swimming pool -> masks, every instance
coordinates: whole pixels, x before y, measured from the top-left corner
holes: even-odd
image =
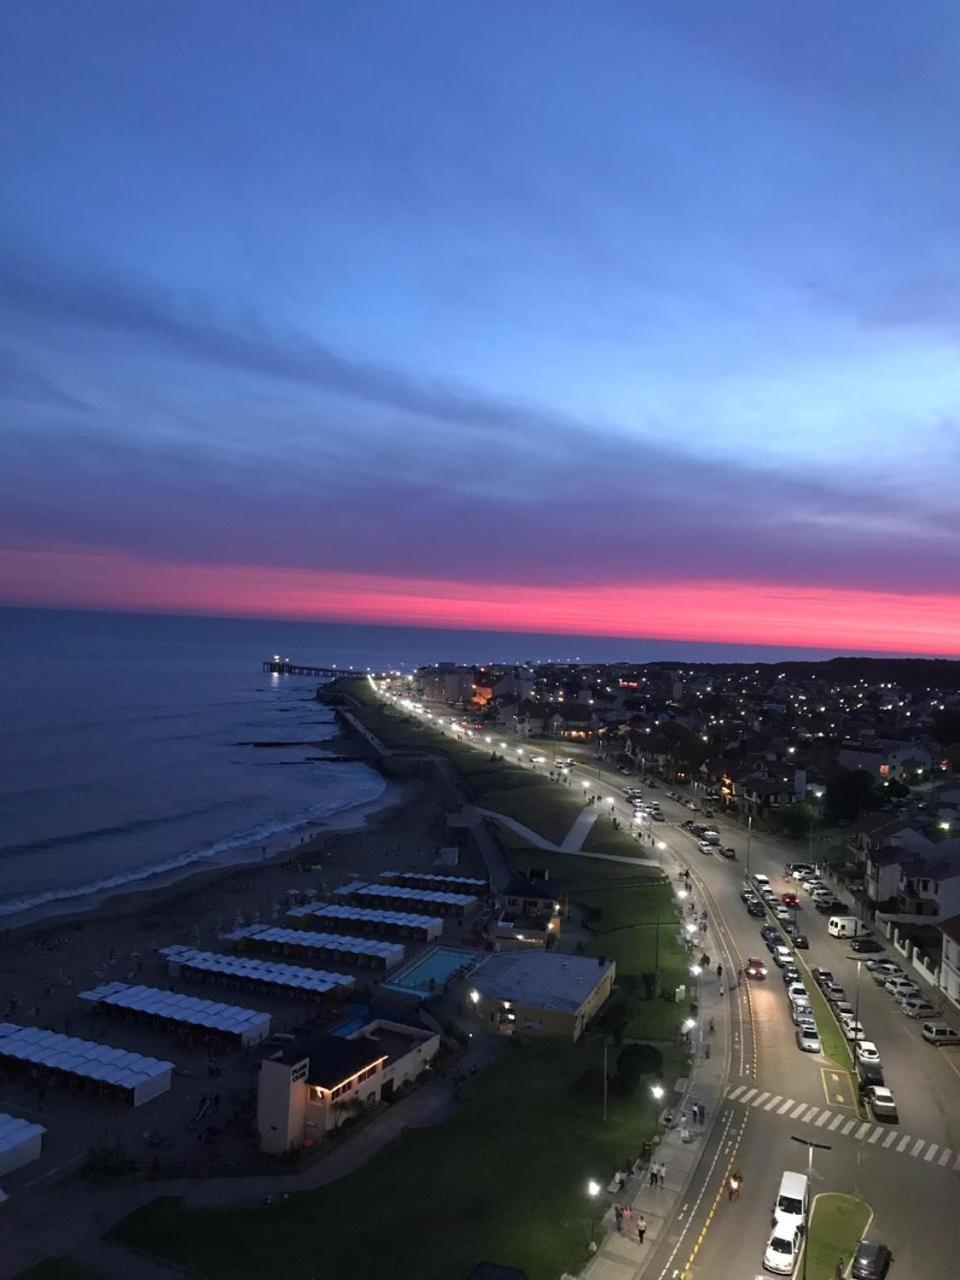
[[[438,946],[429,950],[405,968],[397,971],[389,983],[382,984],[384,989],[400,991],[411,994],[427,994],[431,989],[440,991],[455,973],[462,969],[466,971],[472,970],[482,958],[481,953],[466,949]]]

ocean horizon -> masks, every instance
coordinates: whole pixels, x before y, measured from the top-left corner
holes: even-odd
[[[0,692],[4,729],[0,742],[0,917],[43,903],[64,901],[183,870],[281,836],[289,837],[331,816],[375,800],[384,789],[382,775],[360,763],[324,760],[318,744],[336,733],[331,710],[315,700],[316,680],[265,675],[262,662],[277,653],[306,664],[358,669],[410,669],[429,662],[612,661],[761,662],[822,659],[839,655],[806,649],[475,631],[209,617],[0,608]],[[263,741],[301,743],[264,752],[249,744]]]

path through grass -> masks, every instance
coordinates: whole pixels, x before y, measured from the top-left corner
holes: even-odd
[[[813,1204],[807,1241],[806,1280],[834,1280],[838,1260],[847,1266],[871,1218],[870,1208],[864,1201],[849,1195],[838,1193],[825,1193],[816,1197]]]

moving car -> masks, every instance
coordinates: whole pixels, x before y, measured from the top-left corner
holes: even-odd
[[[888,1272],[892,1256],[890,1251],[884,1244],[862,1241],[859,1245],[852,1261],[851,1274],[852,1280],[884,1280]]]
[[[815,909],[823,915],[832,916],[839,912],[843,912],[848,909],[846,904],[835,898],[829,897],[825,897],[815,901]]]
[[[762,917],[766,914],[764,905],[760,900],[755,898],[752,902],[748,903],[747,908],[749,914],[754,917],[758,918]]]
[[[799,907],[799,899],[797,894],[793,892],[786,892],[781,895],[781,901],[784,906],[794,908]]]
[[[943,1021],[932,1021],[924,1022],[921,1028],[921,1036],[928,1042],[935,1045],[955,1045],[960,1043],[960,1033]]]
[[[851,948],[854,952],[861,953],[876,953],[885,951],[883,945],[877,940],[869,936],[852,939]]]
[[[805,863],[788,863],[785,868],[786,875],[798,881],[816,875],[815,869],[811,864]]]
[[[728,859],[736,859],[736,851],[734,847],[730,846],[722,846],[719,850],[722,856]]]
[[[760,958],[754,957],[750,957],[747,961],[745,968],[745,976],[750,979],[759,980],[766,978],[768,972],[766,966]]]
[[[871,1085],[866,1091],[866,1099],[875,1119],[883,1121],[897,1122],[898,1118],[897,1106],[892,1091],[888,1088],[875,1085]]]
[[[711,844],[706,841],[698,841],[698,850],[703,854],[708,855],[712,855],[714,848]]]
[[[803,1227],[792,1226],[784,1219],[776,1218],[764,1255],[764,1268],[777,1274],[792,1275],[796,1267],[803,1238]]]
[[[861,1039],[855,1044],[854,1049],[855,1056],[858,1063],[879,1063],[880,1059],[879,1052],[875,1043],[869,1040]]]
[[[848,914],[831,916],[828,922],[828,933],[832,936],[838,938],[856,938],[863,930],[863,923],[856,917]]]
[[[798,1027],[796,1033],[797,1044],[800,1049],[807,1052],[819,1053],[821,1049],[821,1044],[815,1025],[809,1022],[803,1022]]]

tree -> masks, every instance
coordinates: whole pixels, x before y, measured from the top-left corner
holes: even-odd
[[[780,829],[790,834],[799,835],[807,834],[813,824],[814,818],[810,806],[804,802],[798,802],[776,811],[776,822]]]
[[[960,711],[953,709],[945,710],[936,712],[933,718],[933,734],[937,741],[945,745],[955,745],[960,744]]]
[[[878,808],[881,802],[874,787],[874,780],[870,774],[862,770],[841,770],[828,782],[825,804],[825,812],[828,821],[856,819],[864,811]]]

